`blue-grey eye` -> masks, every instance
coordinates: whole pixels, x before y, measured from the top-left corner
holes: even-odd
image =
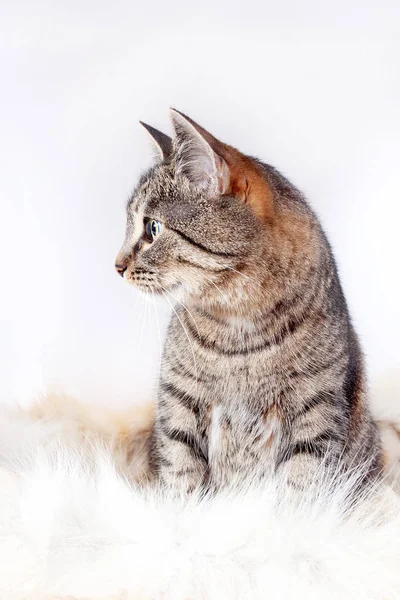
[[[154,241],[161,231],[161,223],[158,221],[154,219],[149,219],[146,223],[145,228],[146,234],[148,238],[150,241]]]

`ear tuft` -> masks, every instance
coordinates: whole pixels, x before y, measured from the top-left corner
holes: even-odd
[[[153,142],[155,142],[156,147],[163,161],[164,160],[168,160],[172,155],[173,147],[172,139],[168,136],[160,131],[145,123],[141,121],[139,122],[149,134]]]

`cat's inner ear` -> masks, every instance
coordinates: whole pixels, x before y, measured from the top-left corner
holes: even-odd
[[[149,134],[162,160],[165,161],[169,159],[172,155],[173,147],[172,139],[167,135],[147,124],[139,120],[140,123]]]
[[[178,171],[185,173],[192,182],[213,194],[230,195],[249,205],[262,221],[269,221],[273,218],[274,210],[273,193],[260,164],[255,160],[241,153],[234,148],[221,142],[191,119],[172,108],[171,115],[176,134],[174,142],[176,155],[176,167]]]
[[[228,165],[222,156],[215,152],[207,140],[188,118],[177,111],[171,109],[171,116],[176,136],[175,140],[176,162],[176,172],[185,174],[190,182],[200,189],[207,192],[211,195],[221,194],[225,194],[229,188],[230,182],[230,174]]]

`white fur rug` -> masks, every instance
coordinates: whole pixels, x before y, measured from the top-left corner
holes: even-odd
[[[62,413],[48,408],[41,411],[3,413],[0,418],[0,600],[108,599],[163,600],[295,599],[322,600],[387,600],[400,598],[400,503],[397,495],[388,487],[381,490],[378,497],[360,499],[356,512],[346,513],[347,485],[322,484],[317,502],[290,500],[280,481],[272,481],[262,489],[253,489],[203,502],[193,499],[190,504],[164,497],[155,490],[142,491],[132,483],[132,477],[137,478],[137,466],[131,464],[121,442],[121,422],[117,429],[91,418],[89,413],[76,417],[66,410]],[[137,430],[144,430],[148,424],[145,417]],[[124,421],[127,430],[132,416]]]

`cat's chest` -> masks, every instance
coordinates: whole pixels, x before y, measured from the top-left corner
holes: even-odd
[[[240,328],[236,323],[220,325],[208,320],[199,320],[196,327],[185,313],[181,313],[180,320],[174,319],[171,323],[169,334],[166,341],[164,358],[167,363],[191,380],[196,380],[199,392],[209,400],[215,398],[224,402],[234,402],[247,399],[256,400],[273,391],[276,386],[280,385],[281,361],[279,357],[281,350],[277,347],[272,348],[268,342],[268,332],[251,329],[250,325],[243,324]]]
[[[202,397],[210,404],[220,403],[226,406],[229,411],[262,410],[274,402],[279,395],[283,379],[266,358],[240,357],[240,360],[230,358],[229,360],[221,358],[203,362],[200,374],[201,380],[200,387]]]
[[[276,455],[283,432],[282,421],[275,408],[257,414],[234,407],[217,404],[211,408],[206,441],[209,467],[214,481],[219,484],[232,480],[240,476],[252,474],[259,475],[272,470],[275,463]]]

